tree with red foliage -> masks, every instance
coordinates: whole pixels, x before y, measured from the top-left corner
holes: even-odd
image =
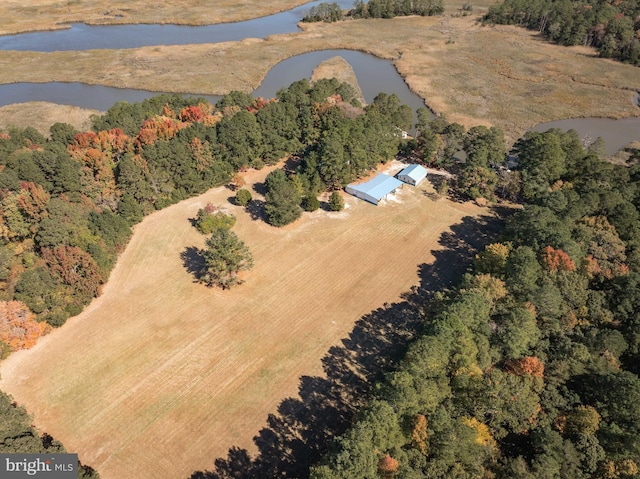
[[[207,116],[207,112],[199,105],[192,105],[186,107],[182,109],[179,115],[179,119],[184,122],[202,122],[205,118]]]
[[[555,249],[548,245],[543,251],[543,263],[551,272],[564,271],[573,271],[577,268],[574,262],[569,256],[569,255],[560,249]]]
[[[77,247],[64,245],[53,248],[42,248],[42,257],[49,267],[52,274],[57,277],[64,283],[70,286],[77,292],[87,297],[96,297],[99,293],[100,287],[103,281],[99,268],[90,254]]]
[[[36,321],[35,316],[23,302],[19,301],[0,301],[0,341],[8,345],[12,351],[31,348],[36,342],[38,337],[42,336],[46,332],[48,328],[46,323]]]

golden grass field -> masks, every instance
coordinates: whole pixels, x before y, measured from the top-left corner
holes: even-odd
[[[347,209],[339,214],[318,211],[281,230],[252,219],[240,208],[226,204],[231,192],[222,187],[150,215],[137,227],[102,294],[87,310],[41,340],[32,350],[18,352],[0,364],[0,386],[34,414],[34,423],[98,470],[104,479],[184,477],[197,469],[213,468],[212,459],[224,456],[231,445],[256,451],[252,439],[283,398],[296,395],[301,375],[323,375],[321,360],[330,347],[347,336],[360,316],[394,300],[418,282],[418,265],[433,262],[442,235],[466,218],[488,213],[475,205],[430,200],[430,184],[417,189],[405,186],[396,199],[378,207],[347,197]],[[483,124],[501,126],[511,142],[536,123],[572,116],[631,116],[639,113],[632,103],[633,92],[640,84],[640,69],[593,57],[593,50],[553,46],[533,33],[510,27],[479,27],[474,16],[456,17],[463,0],[448,2],[447,15],[435,18],[405,18],[304,25],[302,32],[220,44],[148,47],[128,50],[44,53],[0,51],[0,83],[31,81],[72,81],[151,90],[219,94],[235,89],[253,91],[273,65],[293,55],[327,48],[352,48],[392,60],[409,85],[435,111],[468,126]],[[247,18],[288,8],[303,2],[205,1],[114,1],[6,0],[0,3],[0,33],[55,28],[64,21],[209,23]],[[252,250],[256,264],[241,287],[224,292],[194,284],[179,255],[189,246],[202,246],[205,240],[187,221],[208,201],[226,205],[239,217],[235,230]],[[35,124],[44,132],[49,122],[66,121],[81,129],[89,115],[85,112],[31,103],[0,108],[0,127]],[[248,174],[248,183],[263,181],[267,169]],[[473,4],[484,8],[494,0],[481,0]]]
[[[465,217],[489,213],[478,206],[428,198],[433,187],[426,181],[420,188],[405,186],[394,200],[378,207],[346,196],[347,209],[336,214],[323,211],[305,214],[300,221],[280,229],[252,219],[243,209],[226,203],[232,193],[223,186],[150,215],[136,227],[131,241],[119,260],[102,295],[81,314],[39,341],[33,349],[15,353],[0,364],[1,388],[11,394],[35,416],[35,425],[63,442],[68,451],[78,452],[82,461],[95,467],[104,479],[185,477],[197,469],[212,468],[212,459],[224,456],[231,445],[255,450],[251,440],[283,398],[296,396],[298,383],[302,375],[323,375],[320,360],[330,347],[347,336],[360,316],[388,302],[399,300],[402,293],[418,282],[418,265],[432,262],[442,233]],[[251,247],[256,267],[245,274],[246,283],[226,292],[194,284],[179,255],[189,246],[202,246],[204,239],[188,222],[206,202],[227,206],[238,218],[234,231]],[[248,174],[248,184],[262,181],[269,169]]]

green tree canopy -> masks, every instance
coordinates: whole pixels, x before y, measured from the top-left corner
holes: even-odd
[[[220,228],[213,231],[212,235],[206,242],[207,247],[202,253],[205,263],[205,269],[203,274],[199,280],[208,286],[217,286],[223,289],[227,289],[235,285],[241,284],[243,281],[238,275],[239,272],[251,269],[253,266],[253,258],[248,248],[244,242],[240,240],[234,232],[226,228]]]

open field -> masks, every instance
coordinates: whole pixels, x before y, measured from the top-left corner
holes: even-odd
[[[252,0],[217,0],[213,2],[205,0],[173,0],[169,2],[158,0],[3,0],[0,4],[0,35],[37,30],[47,30],[63,28],[69,23],[107,24],[128,23],[169,23],[195,25],[239,21],[275,13],[306,3],[305,0],[274,0],[267,2],[256,2]]]
[[[348,21],[331,24],[302,24],[303,32],[226,43],[182,46],[157,46],[134,49],[44,53],[32,52],[0,52],[0,83],[31,81],[73,81],[119,87],[204,94],[223,94],[235,89],[249,92],[256,88],[273,65],[291,56],[316,50],[344,48],[361,50],[392,61],[412,90],[424,98],[431,109],[467,126],[482,124],[502,127],[510,143],[538,123],[569,117],[635,117],[640,111],[633,103],[634,93],[640,83],[640,68],[594,57],[594,50],[578,47],[569,48],[550,44],[533,32],[513,27],[481,27],[475,22],[479,16],[457,17],[455,8],[451,7],[448,14],[434,18],[408,17],[388,20]]]
[[[321,357],[350,332],[359,316],[396,299],[418,281],[418,265],[432,262],[443,233],[466,217],[489,213],[485,208],[442,200],[436,203],[425,194],[433,189],[427,181],[421,188],[404,187],[395,198],[379,208],[348,196],[346,210],[336,214],[320,210],[280,230],[252,218],[243,210],[226,202],[231,192],[222,187],[151,215],[135,228],[134,236],[119,261],[103,293],[87,310],[44,338],[33,349],[17,352],[0,364],[1,387],[34,414],[36,426],[62,441],[68,450],[80,453],[81,460],[97,468],[104,479],[170,477],[185,477],[196,469],[211,468],[214,457],[225,456],[230,445],[255,450],[251,440],[282,399],[296,396],[299,379],[306,375],[322,375]],[[202,246],[204,239],[188,221],[205,203],[226,204],[239,218],[234,230],[252,249],[256,267],[245,274],[246,284],[224,292],[194,284],[179,255],[189,246]],[[263,181],[268,169],[248,174],[248,183]]]

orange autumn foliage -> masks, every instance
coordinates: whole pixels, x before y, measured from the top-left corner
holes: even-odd
[[[388,479],[392,478],[395,473],[399,469],[399,464],[397,460],[392,457],[387,453],[384,458],[381,459],[378,465],[378,468],[384,478],[388,478]]]
[[[47,331],[47,324],[36,321],[35,316],[28,308],[25,304],[19,301],[0,301],[0,340],[8,345],[12,351],[23,349],[27,349],[35,345],[37,339]]]
[[[135,140],[135,144],[139,147],[152,144],[157,140],[171,140],[181,129],[186,128],[190,124],[167,117],[157,116],[156,117],[145,120]]]
[[[411,436],[411,440],[412,446],[419,450],[425,456],[427,452],[427,440],[428,436],[427,427],[427,420],[425,416],[419,413],[414,419],[413,424],[413,428]]]
[[[99,269],[92,256],[78,247],[61,245],[54,248],[42,248],[42,257],[49,267],[50,271],[64,282],[74,288],[77,292],[94,297],[98,296],[103,280]]]
[[[132,150],[133,140],[119,128],[105,130],[98,133],[89,132],[79,133],[75,136],[73,142],[67,149],[71,157],[82,165],[82,170],[85,174],[83,179],[85,191],[98,203],[105,201],[108,202],[112,200],[115,193],[115,184],[114,169],[119,159],[127,152]]]
[[[524,376],[526,375],[544,378],[544,365],[536,356],[528,356],[520,359],[510,359],[505,362],[505,370],[510,373],[520,376]]]
[[[179,115],[179,119],[184,122],[202,122],[207,115],[207,112],[200,106],[192,105],[186,107],[182,109]]]
[[[555,249],[548,245],[543,251],[543,262],[551,272],[564,271],[573,271],[577,268],[574,262],[569,256],[569,255],[560,249]]]
[[[270,100],[271,99],[265,99],[262,97],[258,97],[254,102],[254,103],[246,108],[250,112],[255,114],[256,113],[272,102],[278,100],[274,99]]]

